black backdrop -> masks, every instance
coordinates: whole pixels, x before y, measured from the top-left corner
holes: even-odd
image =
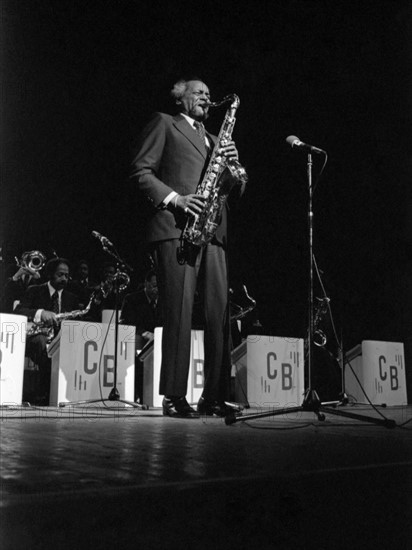
[[[230,242],[231,283],[243,282],[258,303],[260,319],[269,334],[301,337],[306,327],[308,270],[306,157],[290,149],[284,139],[291,134],[328,151],[329,160],[315,193],[315,251],[338,325],[347,348],[363,339],[401,339],[410,334],[410,250],[412,234],[408,216],[411,200],[409,177],[410,159],[407,129],[410,123],[411,64],[410,33],[412,29],[411,10],[406,1],[356,1],[288,0],[176,2],[125,0],[2,0],[3,131],[1,221],[2,273],[24,250],[39,249],[50,256],[52,250],[75,261],[86,256],[97,268],[105,258],[98,242],[90,236],[93,229],[112,239],[125,259],[134,267],[131,286],[139,284],[148,266],[142,243],[145,209],[127,178],[133,140],[152,111],[169,109],[168,90],[181,73],[197,73],[208,83],[215,101],[231,91],[241,98],[234,136],[250,181],[246,197],[232,212]],[[218,132],[225,111],[215,111],[209,122],[209,130]],[[314,179],[319,171],[321,158],[314,157]]]

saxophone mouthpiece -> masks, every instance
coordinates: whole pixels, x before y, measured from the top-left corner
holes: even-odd
[[[234,101],[239,102],[239,99],[237,95],[235,94],[231,94],[226,96],[220,101],[216,102],[211,102],[207,105],[210,107],[218,107],[230,101]]]

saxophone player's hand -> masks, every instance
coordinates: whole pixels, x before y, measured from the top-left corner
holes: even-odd
[[[229,159],[238,161],[239,159],[238,152],[235,145],[234,141],[228,141],[226,144],[221,147],[220,146],[219,153],[221,154]]]
[[[190,215],[194,216],[199,214],[202,212],[206,198],[201,195],[193,194],[187,195],[179,195],[177,196],[175,205],[177,209],[182,210],[186,215]]]
[[[51,311],[45,310],[44,309],[41,313],[41,322],[46,326],[50,326],[57,325],[58,323],[55,313]]]

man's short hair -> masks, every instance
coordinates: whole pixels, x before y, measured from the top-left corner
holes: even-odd
[[[54,275],[57,270],[57,269],[60,264],[64,264],[68,266],[70,272],[70,261],[65,258],[51,258],[46,264],[46,273],[49,279]]]
[[[195,75],[190,75],[181,78],[175,83],[170,93],[173,99],[178,100],[183,96],[188,86],[188,82],[193,81],[197,81],[204,82],[203,79]]]

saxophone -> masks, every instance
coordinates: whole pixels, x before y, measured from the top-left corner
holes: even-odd
[[[245,170],[236,159],[229,159],[218,153],[219,149],[230,141],[236,119],[235,114],[239,106],[240,100],[237,95],[233,94],[225,97],[222,101],[208,104],[212,107],[217,107],[230,101],[231,103],[227,111],[203,178],[197,187],[196,194],[204,196],[206,200],[202,213],[188,218],[186,225],[182,233],[182,240],[197,246],[203,246],[209,243],[212,239],[220,222],[222,212],[227,198],[234,185],[247,183],[248,177]]]
[[[49,343],[52,341],[55,335],[55,331],[56,327],[52,325],[46,325],[40,322],[41,323],[33,323],[28,329],[26,335],[28,337],[34,336],[40,334],[46,335],[47,343]],[[96,292],[93,292],[87,305],[84,310],[74,310],[70,312],[61,313],[56,315],[56,319],[59,327],[63,320],[74,319],[86,315],[89,311],[93,302],[95,301]]]

